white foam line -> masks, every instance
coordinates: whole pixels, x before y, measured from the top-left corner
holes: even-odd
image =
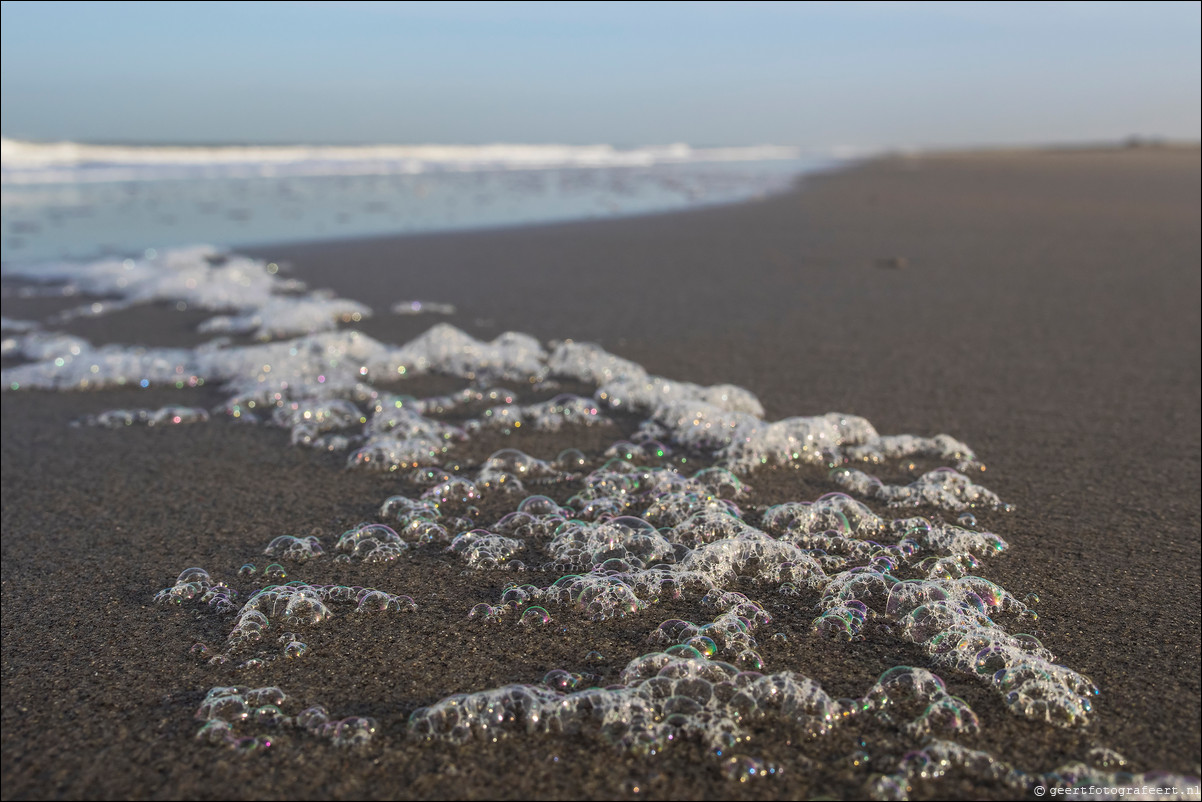
[[[769,145],[721,148],[697,148],[684,144],[619,149],[609,145],[548,145],[502,144],[479,145],[249,146],[208,147],[194,146],[107,146],[71,142],[37,143],[4,138],[0,143],[0,183],[8,185],[179,179],[341,175],[414,174],[443,171],[461,172],[577,168],[631,167],[691,163],[757,161],[799,158],[803,153],[797,147]]]

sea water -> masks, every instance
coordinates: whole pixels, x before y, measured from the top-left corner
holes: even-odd
[[[980,455],[949,432],[883,433],[862,416],[813,411],[770,422],[752,391],[733,385],[702,386],[658,375],[594,345],[507,332],[485,343],[443,322],[409,343],[384,343],[354,330],[354,323],[376,312],[360,302],[313,293],[272,271],[272,264],[207,246],[130,259],[64,263],[14,272],[83,299],[79,314],[111,314],[136,303],[182,304],[212,312],[201,331],[250,333],[259,341],[241,345],[223,336],[193,348],[96,346],[38,321],[3,320],[4,391],[78,391],[131,386],[220,387],[224,400],[214,408],[115,409],[74,422],[80,426],[212,426],[222,419],[285,430],[291,446],[341,454],[347,470],[391,474],[399,491],[381,495],[375,516],[349,529],[247,541],[213,566],[162,566],[163,585],[146,589],[147,615],[182,615],[196,621],[197,641],[180,647],[215,673],[195,713],[197,748],[254,754],[280,749],[342,748],[365,756],[390,747],[385,730],[426,747],[541,736],[594,745],[646,762],[684,742],[700,745],[729,782],[765,782],[806,769],[813,743],[864,732],[850,765],[863,795],[884,800],[937,792],[949,776],[1010,796],[1042,791],[1165,797],[1146,789],[1177,788],[1177,796],[1197,798],[1197,778],[1130,771],[1121,754],[1100,746],[1053,770],[1031,770],[973,745],[982,720],[955,688],[980,687],[995,695],[1008,714],[1050,732],[1088,728],[1106,691],[1054,655],[1033,633],[1038,597],[990,581],[990,562],[1011,546],[981,522],[1009,514],[1009,504],[986,486]],[[421,552],[479,579],[477,595],[460,600],[462,626],[502,628],[553,639],[562,621],[586,629],[622,618],[639,631],[639,652],[604,683],[588,667],[606,659],[594,648],[576,664],[400,710],[387,721],[293,703],[287,689],[290,665],[323,661],[315,633],[351,617],[386,632],[391,620],[422,615],[432,601],[406,593],[404,557]],[[800,665],[774,664],[765,645],[800,637],[818,644],[881,642],[917,647],[922,664],[892,666],[852,697],[835,698]],[[786,491],[757,502],[747,482],[764,469],[824,477],[831,491],[811,498]],[[331,581],[329,567],[354,570],[397,564],[396,578],[383,588]],[[405,394],[406,383],[431,374],[458,379],[460,389],[433,397]],[[528,432],[554,432],[564,448],[541,459],[522,450]],[[754,733],[766,727],[792,743],[790,757],[766,758]],[[474,440],[501,433],[510,445],[484,458],[465,460]],[[613,433],[608,447],[579,447],[590,429]],[[232,670],[242,683],[217,682]]]
[[[218,241],[228,246],[397,234],[619,216],[737,201],[781,191],[802,174],[833,163],[831,155],[806,153],[795,147],[699,148],[684,146],[626,148],[537,145],[296,147],[107,147],[72,143],[40,144],[5,139],[0,167],[0,209],[4,215],[0,257],[6,262],[135,254],[185,243]]]

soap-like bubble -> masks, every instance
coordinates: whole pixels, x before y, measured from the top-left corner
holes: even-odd
[[[250,706],[243,696],[243,689],[229,686],[211,688],[197,711],[195,717],[200,720],[221,719],[227,721],[243,720],[249,717]]]
[[[294,659],[302,657],[309,651],[308,645],[300,641],[292,640],[287,643],[283,650],[284,656],[289,659]]]
[[[496,568],[522,550],[525,545],[523,541],[494,534],[482,529],[477,529],[457,535],[446,550],[459,555],[473,568],[488,569]]]
[[[523,612],[518,622],[521,626],[542,626],[550,623],[552,619],[549,613],[542,606],[531,606]]]
[[[410,546],[390,527],[383,524],[364,523],[343,533],[339,538],[335,547],[338,551],[348,553],[351,557],[371,563],[394,561]]]
[[[974,483],[966,476],[950,468],[942,468],[926,473],[914,482],[907,485],[889,485],[860,471],[843,467],[832,474],[833,480],[843,488],[867,497],[882,500],[892,507],[916,507],[926,505],[954,512],[964,511],[969,508],[1006,509],[1006,505],[990,490]]]
[[[165,426],[207,422],[210,414],[204,409],[195,407],[169,406],[157,410],[145,409],[116,409],[85,417],[74,423],[76,425],[118,429],[134,425],[157,426]]]
[[[273,539],[264,550],[265,555],[273,558],[297,561],[303,561],[323,554],[324,550],[318,538],[314,536],[299,537],[283,535]]]
[[[345,748],[359,748],[366,747],[377,732],[378,726],[373,718],[353,716],[337,722],[327,736],[337,746]]]
[[[288,696],[280,688],[273,686],[251,689],[229,686],[213,687],[207,694],[194,717],[204,723],[195,738],[200,742],[228,747],[245,754],[260,752],[275,743],[277,735],[283,737],[289,731],[327,740],[336,747],[351,748],[366,748],[378,730],[378,724],[371,718],[353,716],[340,720],[332,720],[325,708],[319,705],[308,708],[293,717],[286,712]]]
[[[373,612],[415,612],[417,608],[416,604],[411,597],[392,594],[383,591],[371,589],[364,589],[358,594],[356,612],[362,613]]]
[[[562,451],[551,464],[555,469],[564,473],[570,473],[582,470],[588,465],[588,459],[584,453],[577,449],[573,448],[569,448]]]

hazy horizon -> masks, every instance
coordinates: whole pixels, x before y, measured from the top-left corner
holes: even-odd
[[[721,146],[767,143],[816,148],[882,148],[1106,142],[1134,136],[1195,141],[1202,126],[1200,16],[1198,3],[845,3],[591,3],[548,6],[525,3],[185,3],[173,4],[3,2],[1,133],[29,141],[200,144],[532,143],[645,145],[675,143]]]
[[[933,150],[1025,148],[1084,148],[1134,144],[1169,146],[1202,146],[1202,137],[1173,137],[1152,133],[1134,131],[1128,134],[1105,137],[1014,141],[971,141],[967,142],[865,146],[847,146],[838,144],[803,146],[788,142],[753,141],[744,143],[718,144],[703,142],[609,142],[597,141],[574,143],[558,141],[502,140],[467,143],[438,141],[322,141],[182,140],[93,139],[73,138],[32,138],[3,136],[5,140],[42,145],[69,144],[121,148],[368,148],[376,146],[399,147],[447,146],[456,147],[525,146],[568,146],[573,147],[610,146],[620,151],[682,144],[700,150],[729,148],[733,149],[763,146],[795,147],[805,154],[826,155],[830,154],[858,156],[879,153],[918,151],[928,147]]]

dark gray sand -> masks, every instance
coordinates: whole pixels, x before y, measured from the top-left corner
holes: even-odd
[[[1200,726],[1200,162],[1196,147],[889,158],[810,180],[796,192],[739,206],[604,222],[259,249],[257,255],[288,262],[298,277],[377,307],[364,332],[401,343],[437,320],[389,316],[387,304],[408,297],[455,303],[450,322],[483,339],[510,329],[550,338],[590,339],[671,379],[739,384],[758,394],[771,418],[836,410],[866,416],[881,432],[948,433],[970,444],[989,467],[984,482],[1017,509],[980,518],[1012,545],[980,571],[1015,594],[1040,594],[1038,634],[1061,662],[1091,677],[1102,690],[1091,725],[1069,731],[1017,719],[985,686],[945,677],[981,717],[982,732],[957,739],[1029,771],[1049,771],[1102,745],[1124,753],[1132,770],[1202,774]],[[196,662],[187,653],[193,642],[221,643],[229,622],[152,602],[183,568],[198,564],[227,579],[278,534],[336,533],[375,516],[382,499],[405,488],[396,478],[344,472],[341,457],[290,448],[284,431],[222,422],[168,429],[68,429],[79,415],[119,407],[217,403],[219,394],[206,390],[3,395],[3,798],[568,797],[778,798],[822,794],[857,796],[877,767],[854,766],[855,736],[897,747],[870,727],[794,745],[795,733],[759,731],[750,750],[785,767],[780,777],[737,785],[696,744],[677,744],[653,757],[631,757],[590,738],[518,737],[460,747],[409,743],[403,729],[409,712],[451,693],[538,680],[552,668],[594,672],[608,683],[628,660],[650,650],[645,635],[658,621],[687,613],[668,602],[626,619],[594,624],[557,609],[554,633],[468,623],[465,614],[476,601],[495,602],[512,572],[467,576],[432,549],[384,566],[323,566],[320,581],[372,585],[413,596],[420,611],[382,626],[350,616],[314,630],[309,642],[319,660],[274,663],[255,675]],[[196,742],[193,714],[208,687],[280,684],[299,705],[322,703],[336,716],[373,715],[381,731],[365,753],[297,739],[265,754],[244,755]],[[766,666],[811,675],[833,696],[859,696],[891,665],[928,663],[918,647],[880,639],[838,644],[808,636],[814,598],[769,601],[788,642],[760,639]],[[195,317],[145,310],[74,323],[71,330],[99,342],[187,343]],[[506,445],[546,458],[571,445],[602,447],[621,432],[593,431],[472,443],[475,459]],[[749,478],[762,499],[808,499],[832,489],[821,476],[785,470]],[[956,775],[914,788],[915,797],[1013,796],[1015,792]],[[8,318],[49,313],[5,300]],[[409,392],[445,390],[432,378]]]

